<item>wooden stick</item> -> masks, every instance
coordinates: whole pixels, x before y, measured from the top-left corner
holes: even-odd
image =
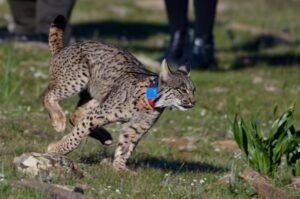
[[[249,167],[246,167],[242,173],[240,175],[241,177],[252,184],[256,191],[258,195],[263,197],[266,198],[286,198],[293,199],[300,198],[300,196],[289,192],[287,192],[273,185],[269,179],[268,178],[253,170]]]
[[[84,196],[83,194],[75,192],[70,189],[66,187],[64,188],[61,186],[50,184],[45,183],[32,179],[22,179],[24,180],[17,181],[13,183],[13,187],[17,188],[21,188],[24,187],[32,189],[37,189],[46,192],[49,198],[58,199],[93,199],[93,198],[88,196]]]

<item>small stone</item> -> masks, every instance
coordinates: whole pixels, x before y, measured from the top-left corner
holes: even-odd
[[[299,186],[300,188],[300,177],[294,177],[292,180],[292,184],[296,186]]]
[[[14,158],[14,163],[16,166],[18,171],[25,173],[34,177],[39,177],[45,180],[49,180],[53,177],[55,173],[59,173],[63,172],[75,174],[80,176],[80,177],[84,176],[84,173],[79,170],[78,169],[77,165],[76,165],[70,160],[64,156],[52,154],[42,154],[36,153],[32,152],[34,153],[26,153]]]
[[[252,83],[256,85],[259,84],[261,84],[263,82],[263,78],[259,76],[257,76],[252,79]]]
[[[117,192],[115,193],[121,194],[120,190],[118,189],[114,190]]]
[[[27,167],[36,167],[38,162],[37,159],[32,156],[29,156],[26,160],[22,162],[23,165]]]
[[[270,84],[265,84],[264,87],[265,90],[269,92],[275,93],[279,93],[280,91],[280,89],[276,86],[269,83]]]
[[[0,182],[4,181],[5,179],[5,175],[2,173],[0,173]]]

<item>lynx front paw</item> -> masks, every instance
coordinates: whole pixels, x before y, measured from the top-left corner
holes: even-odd
[[[53,142],[55,143],[51,143],[48,145],[47,152],[48,153],[62,154],[60,150],[60,143],[58,142]]]

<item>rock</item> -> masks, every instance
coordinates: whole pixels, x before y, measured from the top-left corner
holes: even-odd
[[[218,140],[220,141],[216,141],[212,143],[212,145],[216,152],[217,151],[225,150],[232,151],[237,151],[239,148],[237,144],[234,140]]]
[[[296,177],[295,176],[292,180],[292,184],[296,186],[300,187],[300,176]]]
[[[42,179],[44,181],[50,180],[53,176],[54,174],[58,174],[62,172],[71,174],[75,174],[80,176],[83,177],[84,173],[79,170],[77,165],[67,158],[67,157],[55,154],[43,154],[37,153],[31,152],[33,153],[25,153],[18,157],[15,157],[13,162],[17,168],[17,170],[30,176],[34,177],[38,177]]]
[[[189,137],[172,137],[168,138],[163,138],[160,143],[163,144],[173,147],[178,148],[180,150],[185,150],[190,151],[196,149],[195,142],[195,140],[193,138]]]
[[[30,173],[34,175],[38,175],[38,169],[37,164],[38,166],[38,160],[35,158],[31,156],[28,156],[22,163],[22,167],[26,169],[26,172]],[[44,166],[42,163],[43,167],[44,169]]]

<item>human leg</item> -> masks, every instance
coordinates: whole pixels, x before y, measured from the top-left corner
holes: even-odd
[[[187,42],[187,27],[188,23],[187,16],[188,4],[188,0],[165,0],[166,9],[167,13],[170,30],[171,37],[169,46],[167,50],[164,54],[160,59],[159,61],[160,61],[165,58],[170,62],[172,62],[176,65],[179,65],[181,61],[183,54],[186,42]]]
[[[36,22],[35,20],[36,27],[35,32],[40,35],[46,40],[48,40],[48,36],[49,28],[52,22],[58,15],[63,15],[68,21],[71,14],[73,7],[75,3],[75,0],[37,0],[36,7]],[[64,43],[67,43],[68,38],[69,39],[68,35],[70,34],[70,28],[67,26],[64,33]]]
[[[35,27],[35,8],[36,0],[8,0],[9,3],[13,18],[15,24],[15,28],[14,32],[17,34],[30,34],[34,33]]]
[[[213,28],[215,19],[217,0],[194,0],[195,14],[195,30],[194,39],[192,47],[191,57],[190,60],[192,67],[197,68],[208,68],[213,63],[214,59],[214,49]]]

